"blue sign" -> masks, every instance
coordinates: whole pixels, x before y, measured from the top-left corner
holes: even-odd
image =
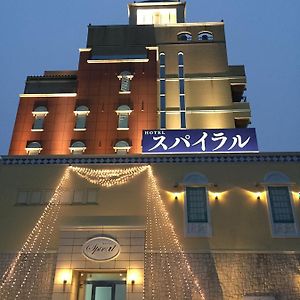
[[[258,152],[256,133],[254,128],[236,128],[234,129],[205,129],[201,130],[197,129],[169,130],[143,130],[142,151],[143,154],[187,153],[225,153]]]

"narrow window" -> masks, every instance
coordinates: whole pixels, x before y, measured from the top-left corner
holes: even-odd
[[[214,39],[212,32],[206,31],[201,31],[203,32],[199,32],[198,35],[198,41],[213,41]]]
[[[25,149],[28,155],[36,155],[40,154],[41,150],[42,152],[42,147],[40,142],[34,141],[30,142],[28,142],[26,147]]]
[[[120,89],[119,93],[122,94],[127,94],[131,93],[131,88],[130,84],[133,77],[133,75],[128,71],[124,71],[119,74],[118,77],[120,81]]]
[[[187,219],[188,223],[206,223],[208,222],[207,201],[207,196],[206,188],[204,187],[186,187],[186,191],[187,211]]]
[[[131,147],[127,141],[122,140],[117,142],[116,143],[113,148],[115,150],[116,154],[123,155],[127,154],[129,151]]]
[[[160,98],[160,128],[164,129],[165,127],[166,129],[166,74],[165,67],[166,69],[165,60],[165,53],[160,53]]]
[[[76,155],[80,155],[84,153],[86,149],[86,146],[84,142],[80,141],[73,141],[72,143],[71,141],[71,146],[69,147],[71,154]]]
[[[129,130],[129,116],[132,112],[134,110],[131,110],[129,106],[125,105],[120,105],[116,111],[116,112],[118,116],[118,125],[117,130]]]
[[[32,113],[34,117],[34,123],[33,121],[32,131],[43,131],[44,124],[44,120],[48,113],[48,111],[46,107],[44,106],[37,106]]]
[[[76,117],[74,130],[77,131],[85,131],[86,129],[86,123],[87,117],[90,112],[90,110],[85,106],[78,106],[74,112],[75,116]]]
[[[268,189],[270,201],[272,216],[274,224],[275,223],[294,223],[294,218],[293,213],[290,196],[290,192],[288,186],[274,187],[269,186]]]
[[[266,188],[268,203],[268,208],[271,228],[272,236],[275,237],[294,237],[299,235],[299,230],[295,215],[293,209],[293,195],[290,190],[291,184],[290,178],[285,174],[281,172],[276,171],[270,172],[265,175],[263,180],[263,184]]]
[[[186,128],[186,116],[185,97],[185,85],[184,66],[184,54],[181,52],[179,52],[178,55],[178,70],[179,90],[179,96],[180,116],[180,120],[181,128]]]

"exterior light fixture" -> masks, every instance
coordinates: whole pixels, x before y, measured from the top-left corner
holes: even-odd
[[[219,200],[220,193],[219,195],[219,193],[215,193],[214,196],[215,196],[215,200]]]
[[[65,292],[67,281],[65,278],[63,281],[63,292]]]
[[[260,200],[261,198],[261,192],[257,192],[256,194],[257,200]]]
[[[179,193],[178,192],[174,192],[174,200],[178,200],[179,196]]]
[[[133,292],[135,283],[135,280],[131,280],[131,292]]]

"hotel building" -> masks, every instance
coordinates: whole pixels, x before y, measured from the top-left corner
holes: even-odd
[[[258,151],[254,128],[247,128],[251,122],[251,111],[245,95],[246,79],[244,66],[232,66],[228,64],[223,21],[190,23],[186,22],[186,3],[179,1],[151,1],[128,3],[129,25],[88,25],[87,47],[80,49],[78,70],[58,71],[45,71],[43,75],[27,77],[24,91],[21,95],[9,152],[0,159],[1,194],[0,211],[0,273],[2,277],[0,299],[87,300],[162,300],[166,299],[247,300],[300,300],[300,204],[300,153],[262,153]]]

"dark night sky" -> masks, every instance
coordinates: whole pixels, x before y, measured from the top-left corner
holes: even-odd
[[[251,105],[253,118],[251,127],[256,127],[260,151],[300,151],[300,132],[299,127],[300,101],[300,30],[299,22],[300,0],[187,0],[187,22],[218,21],[224,18],[227,41],[229,64],[245,64],[248,82],[246,94]],[[76,69],[79,55],[78,48],[85,48],[88,23],[103,25],[108,24],[127,24],[127,0],[92,0],[88,1],[76,0],[55,0],[49,1],[27,0],[2,1],[0,11],[0,27],[1,45],[0,65],[1,69],[0,80],[1,93],[0,97],[2,105],[0,135],[1,139],[0,154],[7,154],[18,103],[18,95],[23,92],[26,75],[42,75],[44,70]]]

